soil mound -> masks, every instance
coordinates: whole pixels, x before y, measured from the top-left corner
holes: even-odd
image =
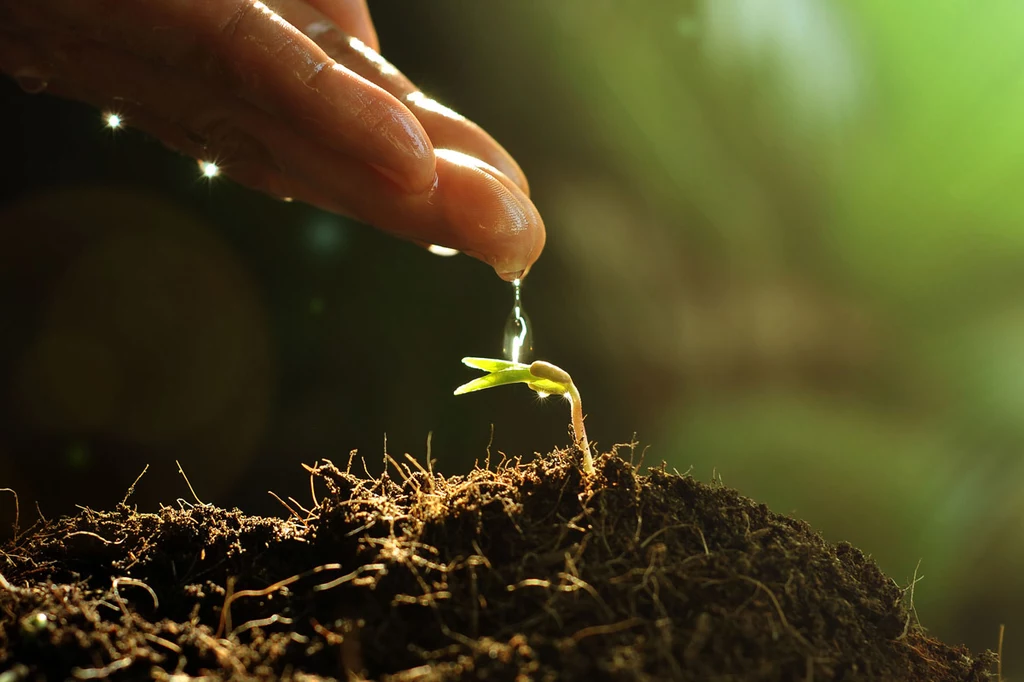
[[[326,462],[310,469],[315,499],[308,512],[293,501],[288,519],[253,517],[237,511],[184,503],[147,515],[122,504],[110,512],[91,511],[39,524],[0,549],[0,669],[3,682],[40,679],[207,679],[554,680],[918,680],[930,682],[988,680],[995,661],[991,652],[976,656],[928,637],[907,608],[906,592],[852,545],[827,543],[805,523],[777,514],[723,486],[710,486],[660,468],[639,475],[630,463],[610,454],[597,459],[597,478],[584,481],[573,453],[560,452],[526,463],[515,461],[446,479],[414,464],[397,466],[379,479],[361,477]]]

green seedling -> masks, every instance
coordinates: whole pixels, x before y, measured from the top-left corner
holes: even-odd
[[[541,397],[552,395],[563,395],[570,403],[572,425],[577,445],[583,454],[583,468],[586,475],[593,475],[595,471],[592,457],[584,426],[584,419],[580,395],[569,374],[555,365],[542,361],[536,361],[531,364],[526,364],[496,359],[466,357],[461,360],[467,366],[487,372],[486,376],[480,377],[457,388],[454,393],[458,395],[503,385],[524,383]]]

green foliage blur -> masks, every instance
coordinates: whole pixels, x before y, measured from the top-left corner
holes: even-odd
[[[1024,672],[1024,62],[1024,4],[1008,0],[858,0],[537,0],[499,3],[434,0],[420,3],[371,2],[385,55],[426,91],[483,125],[521,162],[549,231],[548,248],[524,285],[524,304],[534,322],[537,356],[569,370],[585,399],[588,433],[599,451],[636,439],[635,455],[732,486],[874,556],[888,574],[906,587],[919,572],[913,601],[923,624],[944,640],[995,649],[1000,623],[1007,624],[1005,674]],[[202,497],[259,511],[268,484],[284,495],[309,491],[298,464],[359,449],[379,471],[383,433],[390,452],[424,455],[428,430],[439,470],[458,473],[489,453],[525,456],[569,444],[564,407],[540,406],[526,389],[455,399],[451,390],[471,377],[458,358],[500,353],[502,324],[513,301],[507,286],[469,258],[439,259],[336,217],[196,178],[195,166],[126,131],[112,142],[88,108],[17,94],[11,86],[4,103],[21,118],[0,132],[24,178],[3,188],[0,210],[0,311],[8,328],[0,338],[0,482],[59,503],[116,503],[145,462],[163,462],[139,486],[136,499],[153,503],[184,495],[170,462],[179,457]],[[124,229],[137,241],[95,254],[83,244]],[[146,340],[124,346],[126,319]]]
[[[707,0],[695,3],[554,2],[457,12],[450,18],[496,72],[516,53],[524,74],[493,100],[521,96],[542,161],[527,164],[550,230],[552,250],[575,280],[568,304],[586,310],[587,340],[608,376],[576,377],[586,396],[596,380],[625,386],[652,458],[707,479],[714,474],[758,500],[808,520],[833,540],[848,540],[874,555],[892,576],[908,586],[920,560],[915,602],[924,624],[949,639],[995,649],[999,623],[1007,623],[1007,670],[1024,669],[1024,373],[1024,7],[1014,2],[856,2]],[[600,433],[604,415],[588,404],[592,427]],[[494,48],[492,28],[515,32]]]

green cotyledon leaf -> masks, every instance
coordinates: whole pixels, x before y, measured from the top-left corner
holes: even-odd
[[[468,357],[462,360],[465,365],[488,372],[486,376],[480,377],[457,388],[454,393],[460,395],[497,386],[519,383],[524,383],[533,390],[539,393],[560,395],[566,393],[569,389],[567,385],[547,377],[537,375],[531,372],[531,365],[495,359]]]
[[[546,395],[562,395],[567,399],[571,410],[571,421],[576,444],[582,452],[582,465],[584,473],[590,477],[596,473],[584,424],[584,417],[579,393],[570,376],[565,370],[545,361],[535,361],[529,365],[505,360],[474,357],[466,357],[461,361],[468,366],[488,373],[457,388],[454,393],[458,395],[503,385],[523,383],[542,397]]]
[[[463,357],[462,362],[467,366],[487,372],[494,372],[512,369],[528,369],[529,365],[505,360],[475,357]]]
[[[460,386],[454,391],[455,395],[459,395],[488,388],[504,385],[518,383],[528,383],[535,379],[527,367],[523,369],[509,369],[490,373]]]

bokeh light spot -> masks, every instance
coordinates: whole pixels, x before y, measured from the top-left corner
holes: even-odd
[[[342,249],[345,243],[345,234],[343,222],[335,216],[324,213],[317,216],[308,223],[306,230],[306,238],[309,249],[313,252],[320,255],[333,255]]]

